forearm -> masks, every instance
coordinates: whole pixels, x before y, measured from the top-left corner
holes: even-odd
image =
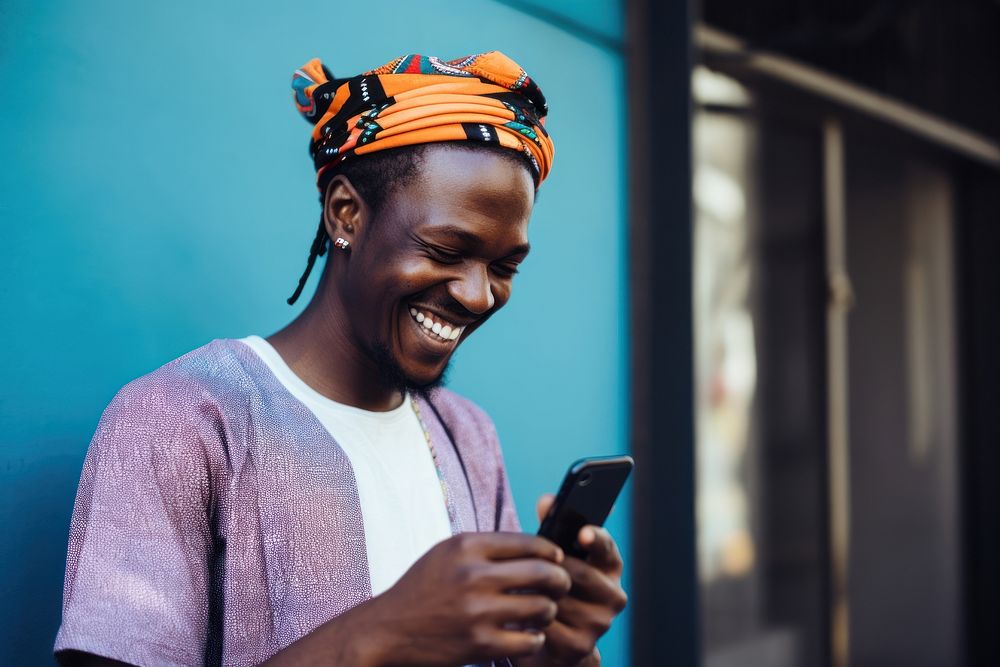
[[[261,667],[316,667],[321,666],[379,667],[386,664],[386,657],[383,653],[384,646],[374,610],[375,600],[370,600],[357,606],[322,625],[270,658]]]

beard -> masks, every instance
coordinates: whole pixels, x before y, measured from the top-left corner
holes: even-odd
[[[402,393],[407,393],[423,398],[427,400],[432,390],[444,385],[446,381],[446,374],[450,368],[451,360],[450,358],[444,370],[434,379],[427,383],[419,383],[408,377],[392,354],[388,345],[382,341],[378,341],[372,346],[373,356],[377,366],[377,371],[383,383]]]

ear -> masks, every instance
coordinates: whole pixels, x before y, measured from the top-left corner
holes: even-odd
[[[336,175],[328,184],[324,200],[324,224],[331,243],[339,237],[343,238],[353,244],[358,233],[369,218],[370,212],[368,205],[346,177],[342,175]]]

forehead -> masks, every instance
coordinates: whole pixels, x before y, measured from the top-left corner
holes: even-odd
[[[527,227],[534,201],[534,182],[528,170],[517,161],[489,151],[444,146],[430,146],[419,163],[419,173],[404,186],[396,190],[396,203],[416,227],[423,231],[447,234],[473,241],[472,236],[522,237],[521,242],[526,241]]]

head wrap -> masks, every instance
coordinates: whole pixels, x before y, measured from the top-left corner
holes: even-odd
[[[498,50],[445,62],[438,58],[419,55],[405,55],[369,72],[346,79],[336,79],[318,59],[313,59],[293,74],[292,85],[296,107],[314,127],[310,147],[321,193],[333,172],[332,167],[353,157],[391,148],[438,142],[465,141],[492,143],[523,152],[534,166],[536,186],[550,171],[554,151],[552,142],[543,126],[548,107],[540,89],[519,65]]]

